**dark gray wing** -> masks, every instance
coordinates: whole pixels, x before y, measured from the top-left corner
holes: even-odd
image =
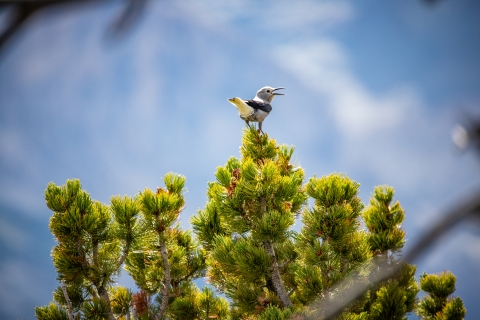
[[[272,109],[271,105],[266,103],[259,102],[255,100],[246,100],[245,103],[255,109],[259,109],[265,112],[269,113]]]

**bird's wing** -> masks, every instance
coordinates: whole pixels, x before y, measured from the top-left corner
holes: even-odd
[[[272,109],[271,105],[266,103],[259,102],[255,100],[246,100],[245,103],[255,109],[259,109],[265,112],[269,113]]]

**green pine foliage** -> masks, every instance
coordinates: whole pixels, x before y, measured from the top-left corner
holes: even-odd
[[[341,174],[333,174],[319,178],[311,178],[306,187],[306,192],[314,201],[313,207],[304,211],[302,218],[303,226],[300,233],[296,239],[296,248],[298,255],[298,264],[296,272],[297,293],[300,301],[304,304],[308,304],[315,300],[326,290],[336,284],[357,267],[371,256],[366,233],[359,229],[360,223],[359,219],[363,205],[358,195],[359,184]]]
[[[184,288],[185,293],[182,297],[175,300],[170,307],[167,314],[170,319],[217,319],[222,320],[229,319],[230,312],[228,303],[226,299],[216,296],[211,288],[205,287],[200,291],[197,287],[190,285]]]
[[[364,220],[367,227],[370,232],[369,241],[372,251],[377,254],[381,254],[389,251],[393,252],[402,248],[405,241],[404,239],[405,233],[400,227],[404,219],[404,211],[401,207],[398,201],[391,204],[394,194],[394,188],[387,186],[379,186],[375,188],[373,196],[370,200],[370,204],[363,213]]]
[[[208,200],[205,209],[201,210],[191,219],[194,230],[207,251],[208,278],[211,284],[226,294],[231,300],[235,312],[244,318],[259,313],[270,305],[285,307],[292,307],[289,291],[295,289],[289,285],[294,282],[294,276],[289,265],[297,255],[292,244],[292,234],[291,229],[307,198],[303,185],[304,173],[300,167],[290,163],[294,148],[286,146],[279,146],[265,134],[261,135],[255,129],[251,128],[245,131],[241,149],[242,159],[230,158],[224,167],[218,167],[215,176],[217,181],[209,183],[207,194]]]
[[[370,319],[407,319],[406,313],[412,311],[408,304],[409,292],[397,281],[393,280],[388,282],[375,292],[375,299],[370,308]]]
[[[99,298],[94,297],[91,300],[84,302],[81,308],[81,311],[83,315],[83,318],[91,320],[105,320],[109,318],[110,311],[111,309],[107,302]]]
[[[131,311],[133,294],[132,291],[127,288],[121,286],[111,287],[111,304],[112,310],[115,315],[125,317],[130,314]]]
[[[135,197],[113,196],[108,205],[92,200],[77,180],[68,180],[62,187],[50,182],[45,192],[46,205],[53,211],[49,227],[58,242],[51,252],[61,285],[53,293],[54,303],[34,309],[37,319],[73,319],[199,320],[213,319],[236,320],[288,320],[325,319],[331,303],[343,303],[344,309],[334,317],[340,320],[404,319],[413,311],[425,319],[463,319],[466,312],[461,299],[451,297],[455,289],[455,276],[450,273],[420,276],[420,287],[427,295],[418,302],[419,285],[415,280],[415,266],[401,262],[401,251],[405,242],[405,233],[401,226],[406,215],[398,201],[394,201],[394,188],[387,186],[375,187],[368,206],[364,205],[358,195],[360,185],[346,175],[337,173],[309,179],[306,183],[303,169],[292,160],[294,148],[283,145],[252,128],[244,129],[240,158],[232,157],[215,171],[215,181],[208,183],[206,205],[191,218],[194,233],[182,230],[177,223],[184,206],[185,177],[172,173],[165,174],[163,188],[142,190]],[[347,305],[345,295],[358,281],[368,285],[368,290],[356,301]],[[135,292],[114,283],[123,268],[132,277],[139,290]],[[381,283],[371,284],[372,277],[385,270],[396,270],[395,276]],[[200,290],[192,280],[206,276],[209,285]],[[299,232],[291,230],[298,218],[303,223]],[[215,295],[214,289],[229,299]]]
[[[80,285],[78,286],[71,284],[66,286],[67,294],[72,305],[73,312],[78,312],[82,306],[83,302],[88,301],[89,293],[87,289],[92,289],[92,288]],[[62,306],[67,306],[67,302],[63,291],[61,287],[57,287],[53,293],[53,300]]]
[[[177,174],[169,173],[164,178],[165,188],[158,188],[155,192],[147,189],[140,193],[134,198],[126,196],[112,196],[109,206],[93,200],[87,192],[83,190],[79,180],[68,180],[64,186],[58,186],[53,183],[48,184],[45,194],[46,204],[53,212],[50,222],[50,229],[58,242],[52,251],[53,262],[58,274],[58,280],[65,283],[66,296],[62,287],[56,288],[53,294],[55,303],[35,309],[37,319],[67,319],[70,313],[77,319],[129,319],[134,315],[141,319],[163,319],[170,304],[188,293],[184,288],[188,287],[198,291],[191,282],[192,279],[203,276],[205,271],[205,259],[203,251],[190,232],[181,230],[178,225],[177,219],[185,204],[183,193],[186,178]],[[215,296],[208,290],[208,298],[201,300],[202,293],[198,293],[196,299],[212,303],[211,312],[227,319],[228,309],[226,300]],[[114,284],[121,271],[122,266],[126,269],[141,290],[135,294],[126,288]],[[196,312],[201,315],[202,302],[198,304]]]
[[[426,292],[425,296],[419,303],[417,313],[419,315],[424,319],[447,320],[460,320],[464,318],[466,314],[466,310],[461,299],[457,297],[451,297],[455,290],[456,278],[451,272],[444,272],[440,274],[430,274],[423,273],[420,277],[420,285],[422,290]]]
[[[136,222],[139,209],[134,200],[128,197],[112,197],[110,207],[92,199],[89,194],[82,189],[79,180],[68,180],[65,186],[58,186],[53,183],[49,183],[45,192],[46,205],[54,212],[50,220],[50,229],[57,241],[57,245],[52,249],[52,258],[58,274],[58,279],[66,282],[70,300],[75,310],[82,309],[89,314],[100,307],[109,319],[114,318],[110,302],[109,289],[118,275],[123,262],[134,244],[140,230],[139,226]],[[57,303],[66,306],[64,295],[60,294],[61,289],[56,289],[54,296]]]
[[[224,166],[217,168],[215,175],[216,181],[209,183],[207,193],[208,200],[203,210],[199,210],[191,220],[196,235],[206,252],[207,260],[207,275],[210,283],[231,299],[231,319],[322,319],[323,305],[331,298],[342,301],[341,290],[348,290],[352,281],[343,281],[356,272],[356,278],[368,284],[370,277],[382,268],[399,270],[392,279],[370,287],[363,297],[346,308],[338,319],[406,319],[407,315],[415,310],[419,288],[414,278],[416,267],[408,264],[399,265],[401,252],[405,241],[405,233],[401,226],[404,219],[404,212],[398,201],[393,201],[394,189],[387,186],[377,186],[366,208],[358,196],[359,184],[345,175],[336,173],[319,178],[315,177],[303,185],[304,175],[302,168],[292,163],[293,147],[280,146],[266,135],[249,128],[244,131],[241,149],[241,159],[230,158]],[[290,230],[300,213],[303,226],[299,233]],[[278,269],[281,285],[275,284],[275,273]],[[311,199],[312,207],[306,207],[307,198]],[[362,229],[362,220],[367,230]]]
[[[50,305],[35,308],[35,315],[37,319],[42,320],[69,320],[68,316],[67,311],[66,309],[56,304],[52,303],[48,304]]]
[[[292,318],[293,312],[289,309],[285,309],[283,310],[274,305],[270,305],[259,315],[258,319],[261,320],[288,320]]]
[[[126,259],[125,268],[132,277],[139,288],[151,295],[157,295],[154,303],[148,306],[150,313],[156,314],[157,319],[161,319],[167,313],[174,318],[187,319],[190,317],[182,314],[180,305],[196,301],[198,295],[192,286],[191,279],[205,276],[205,260],[204,253],[197,242],[192,236],[191,232],[181,230],[176,222],[185,204],[183,194],[185,178],[179,175],[167,174],[164,179],[166,189],[158,188],[156,192],[146,189],[136,197],[141,209],[140,219],[143,232],[137,247]],[[202,314],[197,309],[188,311],[193,314]],[[173,309],[178,311],[168,311],[171,304]],[[224,301],[220,298],[214,298],[219,301]],[[201,305],[193,304],[196,308]]]
[[[415,308],[417,294],[419,290],[414,278],[416,267],[408,264],[400,264],[399,256],[405,242],[404,237],[406,232],[400,227],[404,219],[404,211],[398,201],[393,202],[394,188],[387,186],[376,186],[369,205],[362,212],[365,225],[368,229],[367,238],[371,253],[377,264],[370,272],[376,272],[379,268],[386,269],[399,268],[397,274],[391,279],[377,285],[371,289],[365,298],[363,307],[356,309],[361,312],[367,312],[370,319],[407,319],[406,315],[412,312]]]

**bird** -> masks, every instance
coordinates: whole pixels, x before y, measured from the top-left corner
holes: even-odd
[[[240,118],[244,120],[248,127],[250,121],[259,123],[259,131],[263,132],[262,128],[262,124],[265,119],[271,111],[272,109],[271,103],[276,95],[285,95],[281,93],[275,91],[286,88],[281,87],[275,88],[272,87],[266,86],[258,90],[255,97],[251,100],[244,100],[240,98],[236,97],[227,99],[229,102],[235,106],[238,110]]]

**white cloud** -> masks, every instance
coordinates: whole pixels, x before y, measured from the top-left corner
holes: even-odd
[[[329,27],[343,23],[351,19],[354,15],[353,8],[348,2],[342,1],[316,1],[312,0],[296,1],[294,6],[289,0],[275,1],[266,6],[257,1],[254,1],[265,9],[259,8],[256,13],[264,11],[267,12],[261,17],[265,19],[265,25],[276,32],[289,31],[305,31],[305,28],[309,28],[315,26]]]
[[[375,185],[386,184],[395,186],[397,198],[401,201],[408,213],[405,225],[416,232],[427,226],[428,220],[435,218],[433,212],[443,213],[442,209],[448,200],[453,200],[468,188],[467,182],[475,179],[475,158],[468,156],[461,157],[455,151],[449,134],[455,120],[455,111],[450,108],[433,108],[424,103],[418,90],[414,87],[400,83],[384,92],[374,92],[366,87],[362,79],[355,75],[349,64],[350,54],[338,42],[330,38],[320,38],[278,45],[273,49],[278,65],[316,95],[317,105],[324,111],[322,117],[333,120],[332,133],[323,133],[319,138],[335,144],[329,170],[345,172],[362,183],[362,192],[368,195]],[[323,122],[315,107],[304,109],[305,116],[317,120],[318,125]],[[312,152],[313,159],[302,159],[303,163],[315,164],[319,162],[317,152]],[[320,129],[310,126],[311,133],[307,136],[318,136]],[[311,140],[308,145],[313,146],[315,142]]]
[[[309,88],[317,92],[319,96],[327,100],[327,105],[341,132],[347,137],[356,138],[368,136],[383,129],[394,127],[404,120],[407,113],[414,108],[422,105],[415,92],[408,88],[395,88],[382,96],[377,96],[368,91],[361,82],[350,70],[345,52],[336,41],[325,38],[299,44],[280,45],[275,49],[275,55],[279,65]]]
[[[196,19],[197,23],[208,27],[229,26],[236,23],[244,23],[247,19],[249,23],[254,23],[264,28],[272,30],[279,35],[283,32],[291,33],[300,31],[305,32],[305,28],[310,28],[314,26],[317,28],[327,28],[349,20],[353,17],[353,10],[351,5],[346,1],[324,1],[304,0],[296,1],[293,6],[290,0],[270,1],[243,1],[239,0],[235,1],[223,1],[219,0],[201,1],[190,0],[176,3],[182,13],[187,13],[190,18]]]

